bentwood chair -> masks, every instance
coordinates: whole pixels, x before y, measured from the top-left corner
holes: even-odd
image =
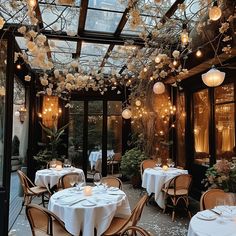
[[[118,171],[120,166],[122,155],[121,157],[121,153],[115,153],[111,159],[109,160],[108,158],[107,162],[108,170],[113,176],[114,172],[115,167],[117,167]]]
[[[172,221],[174,221],[175,213],[176,208],[179,201],[182,199],[185,204],[185,207],[188,213],[190,218],[191,218],[191,214],[189,210],[189,197],[188,199],[189,191],[192,179],[192,176],[188,174],[183,174],[175,177],[170,180],[167,185],[162,188],[163,193],[164,191],[164,196],[166,203],[163,212],[165,212],[167,205],[168,199],[169,197],[170,199],[172,204],[167,206],[170,206],[173,208],[172,213]]]
[[[157,162],[155,160],[150,159],[142,161],[140,165],[140,169],[141,177],[142,177],[144,170],[148,168],[154,168],[155,167]]]
[[[227,193],[220,189],[210,189],[203,193],[200,199],[200,210],[212,209],[213,208],[219,204],[219,202],[224,202],[224,204],[231,205],[235,204],[234,203],[232,204],[233,199],[233,195],[229,193]]]
[[[45,205],[45,197],[47,197],[46,195],[47,193],[49,197],[50,195],[50,194],[47,189],[48,188],[41,187],[34,185],[30,179],[20,170],[17,171],[22,186],[23,192],[23,200],[21,209],[22,211],[23,206],[30,204],[33,198],[41,196],[42,198],[42,203],[44,207]]]
[[[108,187],[116,187],[120,189],[122,189],[123,184],[122,183],[122,182],[119,178],[110,176],[108,177],[104,177],[101,179],[101,183],[105,183],[104,184],[106,183]]]
[[[71,172],[73,173],[69,173],[64,175],[60,177],[58,184],[58,188],[60,188],[60,186],[63,190],[64,189],[72,187],[77,183],[83,181],[83,179],[81,178],[83,178],[81,174],[76,172]]]
[[[129,226],[136,226],[141,217],[144,206],[148,198],[148,196],[146,193],[138,202],[132,212],[129,218],[127,219],[122,218],[118,217],[114,217],[109,227],[105,232],[103,235],[104,236],[120,236],[124,230],[125,231]]]
[[[152,235],[142,228],[138,226],[128,226],[130,227],[126,227],[128,228],[124,230],[121,234],[121,236],[152,236]]]
[[[32,233],[33,236],[70,236],[71,234],[66,230],[63,222],[53,213],[45,208],[39,206],[34,204],[30,204],[26,206],[26,215],[30,224],[31,229]]]
[[[50,168],[52,164],[55,164],[57,166],[58,165],[63,166],[63,165],[62,161],[56,160],[54,161],[49,161],[47,164],[47,168]]]

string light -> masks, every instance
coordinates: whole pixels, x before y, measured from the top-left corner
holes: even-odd
[[[145,72],[147,72],[147,68],[145,66],[143,70]]]
[[[199,48],[196,52],[196,56],[199,57],[203,56],[202,55],[202,52]]]
[[[188,44],[189,40],[189,38],[187,30],[187,24],[183,24],[183,29],[180,36],[181,38],[182,45],[184,45]]]
[[[20,70],[21,69],[21,65],[19,63],[18,65],[17,63],[16,68]]]
[[[174,60],[173,63],[174,66],[177,66],[178,65],[178,61]]]
[[[155,57],[155,61],[156,63],[160,63],[161,59],[159,55]]]

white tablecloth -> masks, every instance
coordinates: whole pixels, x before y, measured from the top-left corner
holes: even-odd
[[[65,224],[66,229],[73,235],[79,235],[81,230],[83,232],[83,236],[94,236],[94,227],[97,231],[97,236],[99,236],[106,231],[110,224],[114,216],[127,217],[131,214],[129,203],[127,198],[124,192],[120,190],[113,191],[109,190],[105,191],[101,188],[95,187],[93,190],[93,195],[87,197],[83,195],[83,191],[77,191],[74,189],[67,189],[60,191],[56,193],[51,197],[49,202],[48,209],[55,213]],[[75,203],[76,199],[77,200],[83,200],[80,202]],[[90,202],[95,204],[90,205],[89,206]],[[69,205],[72,203],[74,205]]]
[[[155,199],[158,205],[162,208],[164,208],[165,204],[164,194],[161,190],[164,184],[174,177],[181,174],[188,174],[188,172],[189,171],[175,168],[170,168],[166,171],[162,170],[162,168],[160,167],[157,167],[153,168],[149,168],[145,169],[142,178],[142,187],[146,189],[148,194],[155,193]]]
[[[81,169],[76,168],[72,167],[73,168],[64,168],[61,170],[46,169],[40,170],[37,171],[35,177],[35,184],[38,186],[45,187],[49,188],[48,187],[52,188],[53,186],[57,184],[61,176],[65,175],[65,174],[73,172],[82,173],[84,181],[85,183],[85,179],[83,170]]]
[[[102,159],[102,150],[98,150],[100,151],[92,151],[89,156],[89,159],[91,168],[92,170],[95,165],[98,159]],[[112,157],[114,155],[114,151],[112,150],[107,150],[107,157],[108,159]]]
[[[232,214],[232,218],[226,218],[223,216],[217,216],[216,214],[214,218],[214,213],[212,213],[213,217],[209,217],[211,218],[206,220],[204,219],[199,219],[198,217],[202,218],[202,216],[206,215],[206,213],[211,213],[208,210],[200,212],[193,216],[190,222],[188,232],[188,236],[236,236],[236,206],[230,208],[234,208],[234,210],[235,214]],[[207,217],[209,215],[211,214],[207,214]]]

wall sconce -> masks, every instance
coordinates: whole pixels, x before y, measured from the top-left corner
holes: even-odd
[[[15,112],[15,116],[18,117],[19,117],[20,122],[23,123],[25,121],[26,113],[27,111],[25,107],[21,107],[20,109]]]

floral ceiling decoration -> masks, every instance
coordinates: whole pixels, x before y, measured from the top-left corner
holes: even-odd
[[[91,90],[98,91],[103,94],[109,90],[115,90],[120,93],[124,85],[132,91],[129,99],[134,101],[157,82],[165,84],[168,77],[173,76],[177,82],[181,82],[181,76],[188,73],[186,66],[189,55],[208,45],[212,46],[216,58],[218,54],[225,53],[230,54],[232,50],[232,22],[235,17],[233,9],[230,9],[226,2],[234,2],[219,0],[213,2],[209,0],[185,0],[180,1],[170,0],[105,0],[96,2],[91,0],[87,2],[85,24],[81,29],[82,1],[76,0],[25,0],[21,1],[17,0],[6,1],[2,0],[0,7],[0,28],[5,31],[12,30],[16,33],[16,39],[21,51],[15,53],[15,63],[22,59],[40,74],[39,79],[42,86],[38,93],[57,96],[69,99],[71,92],[82,90],[87,91]],[[87,42],[82,35],[93,31],[114,35],[118,35],[123,41],[117,41],[97,43]],[[218,27],[218,32],[212,40],[205,29],[209,26]],[[208,38],[202,44],[195,47],[196,34],[201,38]],[[123,27],[118,26],[123,15],[125,18]],[[25,76],[25,80],[29,82],[31,77]],[[102,15],[106,21],[102,23]],[[218,64],[223,65],[219,59]],[[121,32],[117,34],[118,28]]]

